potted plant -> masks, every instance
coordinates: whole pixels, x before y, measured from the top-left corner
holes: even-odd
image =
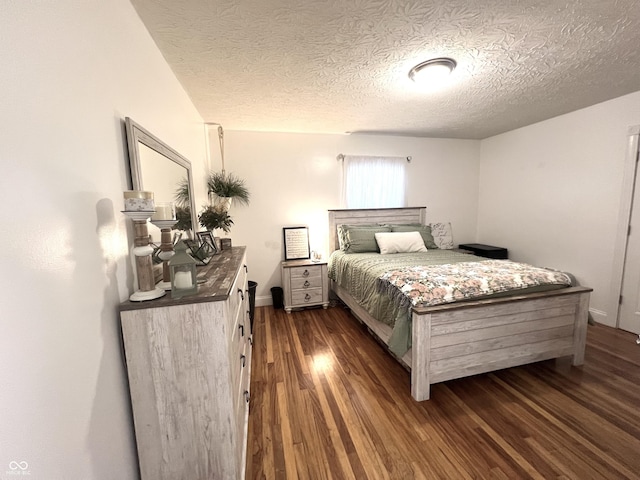
[[[208,230],[213,232],[217,229],[221,229],[226,233],[230,232],[230,228],[233,223],[231,216],[226,211],[211,205],[208,205],[202,210],[198,217],[200,224]]]
[[[250,195],[244,181],[232,173],[227,173],[224,171],[210,173],[207,181],[208,193],[210,197],[210,203],[219,210],[228,211],[231,205],[232,199],[241,205],[249,205]]]

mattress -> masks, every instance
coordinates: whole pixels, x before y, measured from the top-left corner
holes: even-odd
[[[393,296],[380,292],[377,286],[380,277],[389,271],[398,270],[418,265],[423,266],[444,265],[477,261],[482,262],[488,259],[450,250],[439,249],[416,253],[401,253],[390,255],[382,255],[378,253],[345,253],[339,250],[332,253],[328,263],[328,274],[330,279],[349,292],[354,299],[375,319],[392,327],[392,333],[388,347],[394,354],[401,357],[411,346],[411,306],[394,300]],[[550,285],[518,290],[517,293],[526,293],[566,287],[562,285]],[[489,298],[514,294],[511,292],[503,292],[493,295],[486,295],[481,298]]]

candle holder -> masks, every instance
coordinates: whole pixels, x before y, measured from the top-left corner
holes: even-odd
[[[154,277],[152,259],[153,248],[149,244],[149,237],[147,221],[155,211],[130,211],[126,210],[122,212],[129,217],[133,221],[135,238],[133,252],[135,256],[138,285],[139,289],[130,296],[130,301],[143,301],[156,299],[165,295],[165,290],[156,287]]]
[[[169,261],[175,254],[171,233],[172,228],[177,222],[177,220],[155,220],[152,218],[151,222],[161,230],[161,237],[160,252],[157,257],[162,260],[163,270],[163,275],[162,280],[156,286],[166,291],[171,291],[171,279],[169,267]]]

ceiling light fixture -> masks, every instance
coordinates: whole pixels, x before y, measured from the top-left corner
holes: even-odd
[[[418,84],[432,85],[441,83],[446,80],[455,68],[457,64],[454,59],[444,57],[427,60],[413,67],[409,72],[409,78]]]

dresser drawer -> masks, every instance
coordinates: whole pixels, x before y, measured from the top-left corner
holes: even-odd
[[[229,318],[234,322],[237,318],[237,313],[239,308],[245,308],[241,305],[246,301],[248,301],[248,293],[247,274],[244,262],[243,265],[239,270],[238,274],[229,293]]]
[[[250,403],[249,402],[250,399],[249,388],[243,388],[239,391],[235,408],[235,425],[239,442],[243,445],[244,448],[236,451],[236,462],[241,466],[246,463],[247,447],[248,417]],[[248,369],[244,369],[247,371],[242,373],[244,374],[248,380],[249,374]],[[244,382],[241,382],[241,386],[244,386]]]
[[[229,353],[229,363],[231,374],[231,390],[236,393],[237,387],[241,381],[242,361],[241,359],[244,354],[245,344],[245,337],[242,336],[242,329],[236,326],[230,346]],[[235,396],[234,401],[235,403]]]

